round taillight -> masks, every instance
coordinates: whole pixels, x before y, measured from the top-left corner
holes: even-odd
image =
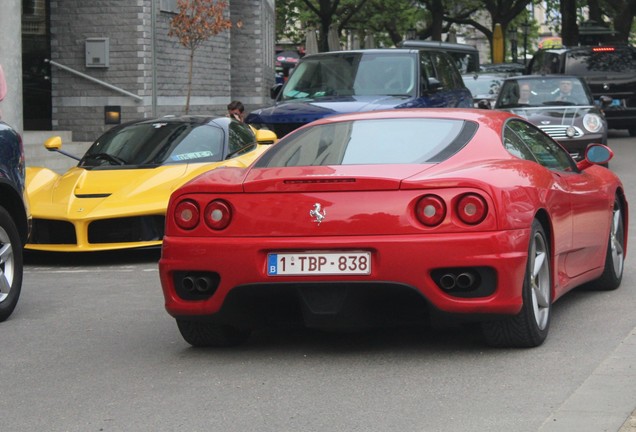
[[[419,200],[416,207],[416,211],[417,219],[423,224],[427,226],[435,226],[440,224],[446,216],[446,206],[444,202],[440,197],[433,195],[426,195]]]
[[[221,230],[227,227],[231,220],[231,208],[227,202],[220,200],[216,200],[209,203],[206,207],[204,215],[204,220],[209,227],[215,230]]]
[[[176,205],[175,212],[174,211],[176,225],[185,230],[190,230],[194,228],[198,224],[199,220],[199,208],[195,201],[185,200]]]
[[[458,200],[456,209],[459,219],[466,224],[473,225],[477,224],[483,221],[487,214],[488,209],[486,201],[481,196],[474,194],[466,194]]]

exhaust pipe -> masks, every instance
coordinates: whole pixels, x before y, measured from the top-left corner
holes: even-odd
[[[450,290],[454,288],[455,288],[457,280],[455,275],[451,273],[447,273],[447,274],[442,275],[439,282],[441,287],[446,290]]]
[[[212,285],[212,281],[209,277],[205,276],[201,276],[196,279],[195,284],[196,290],[201,293],[205,293],[205,292],[209,291]]]
[[[467,289],[472,288],[475,282],[475,277],[472,273],[466,272],[459,274],[456,279],[456,284],[458,288],[463,289]]]
[[[195,280],[192,276],[187,276],[183,278],[182,282],[182,286],[185,291],[189,292],[193,292],[195,288],[196,284]]]

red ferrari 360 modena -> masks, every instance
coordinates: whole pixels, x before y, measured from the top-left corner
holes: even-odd
[[[318,120],[284,137],[248,168],[220,168],[201,175],[171,194],[159,270],[168,313],[175,318],[184,340],[195,346],[220,346],[244,343],[253,329],[286,319],[314,328],[359,328],[371,325],[424,323],[433,312],[448,313],[480,323],[486,342],[494,346],[539,346],[548,334],[552,303],[572,288],[585,284],[596,289],[613,290],[621,284],[626,247],[628,206],[623,186],[617,176],[604,166],[613,155],[608,147],[594,144],[587,148],[584,160],[576,163],[562,147],[534,125],[510,113],[467,109],[410,109],[343,115]]]

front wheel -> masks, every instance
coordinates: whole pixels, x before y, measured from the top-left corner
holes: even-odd
[[[192,320],[177,319],[177,324],[180,332],[185,341],[195,347],[224,347],[235,346],[243,343],[250,337],[250,331],[237,328],[232,326],[219,324],[212,322]]]
[[[22,245],[17,228],[10,215],[4,208],[0,206],[0,322],[6,320],[12,313],[17,304],[20,295],[23,275],[23,264]]]
[[[535,347],[540,345],[545,341],[549,329],[551,306],[551,292],[552,280],[549,244],[544,229],[538,220],[533,221],[529,247],[526,271],[522,289],[523,305],[519,314],[508,318],[482,323],[482,332],[487,343],[492,346],[499,347]]]

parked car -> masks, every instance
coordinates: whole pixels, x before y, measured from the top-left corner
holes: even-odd
[[[0,321],[5,321],[13,312],[18,302],[21,291],[23,276],[23,247],[27,240],[30,228],[30,218],[28,200],[24,192],[25,188],[25,158],[21,136],[15,130],[0,120]]]
[[[135,121],[114,127],[105,133],[92,144],[75,167],[60,175],[49,169],[28,167],[26,177],[26,188],[32,205],[33,231],[26,250],[57,252],[84,252],[153,247],[159,247],[163,238],[165,213],[170,194],[178,187],[193,178],[209,170],[230,166],[247,166],[277,138],[271,131],[253,131],[248,125],[226,117],[188,116],[181,117],[167,116],[159,118]],[[52,137],[44,144],[47,149],[61,152],[61,137]]]
[[[454,60],[461,74],[470,73],[475,73],[480,71],[480,62],[479,51],[475,46],[464,44],[438,41],[422,40],[405,40],[399,46],[403,48],[428,49],[447,52]]]
[[[505,110],[524,117],[537,126],[561,144],[577,160],[582,159],[587,146],[592,143],[598,143],[607,144],[607,138],[608,128],[603,111],[594,104],[594,99],[589,88],[584,80],[576,76],[560,75],[533,75],[515,77],[504,80],[498,97],[493,108],[500,110]],[[570,90],[570,98],[565,101],[559,90],[562,85],[568,85]]]
[[[590,87],[597,104],[602,107],[608,122],[608,127],[612,129],[628,129],[630,136],[636,136],[636,73],[636,48],[625,45],[605,45],[603,46],[587,46],[553,49],[545,49],[537,51],[529,64],[528,69],[530,74],[562,74],[578,76],[584,78]]]
[[[483,107],[491,107],[493,106],[499,92],[502,82],[510,74],[504,73],[473,73],[469,74],[463,74],[462,78],[467,88],[471,91],[473,98],[473,103],[475,107],[480,107],[479,103],[482,102]]]
[[[489,63],[481,64],[479,69],[480,73],[505,73],[510,75],[508,76],[519,75],[524,75],[526,68],[522,63],[509,62],[507,63]]]
[[[311,327],[332,329],[423,322],[432,310],[480,322],[487,343],[497,346],[538,346],[547,338],[553,301],[584,282],[604,291],[620,286],[625,256],[627,217],[626,191],[613,171],[593,164],[608,162],[611,149],[597,143],[586,150],[586,159],[578,163],[558,144],[528,121],[503,111],[464,109],[413,109],[350,114],[321,119],[288,135],[249,167],[211,171],[179,188],[171,196],[166,219],[166,232],[159,268],[166,308],[175,319],[184,340],[195,346],[222,346],[244,342],[254,328],[284,319]]]
[[[465,86],[451,57],[446,52],[427,49],[371,49],[321,53],[303,57],[286,83],[274,85],[271,95],[275,102],[273,106],[255,110],[246,117],[246,122],[259,129],[273,130],[279,138],[307,123],[327,116],[344,113],[372,111],[382,109],[426,107],[472,107],[472,95]]]

